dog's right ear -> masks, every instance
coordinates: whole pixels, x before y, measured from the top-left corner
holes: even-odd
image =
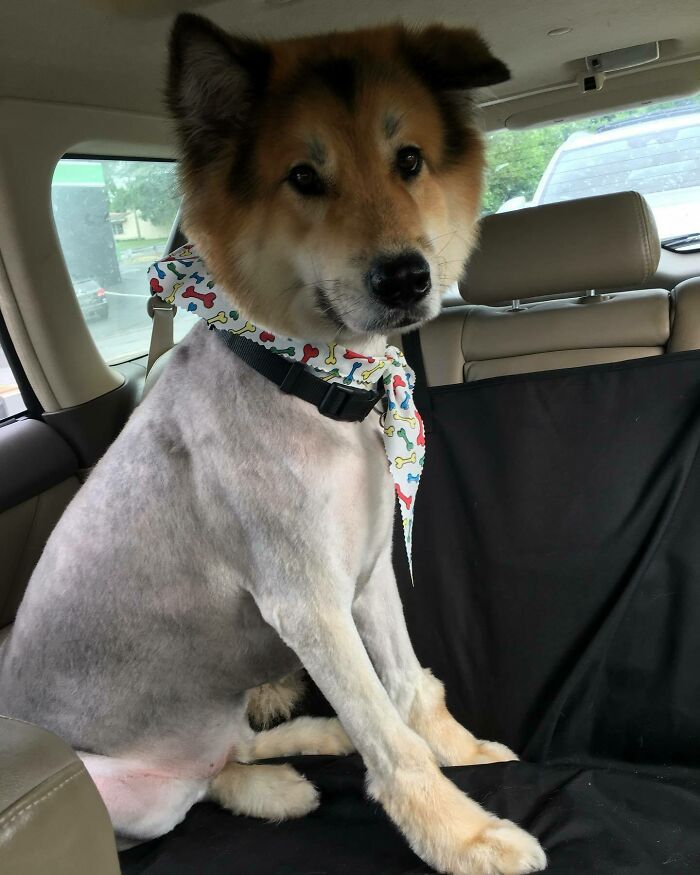
[[[263,44],[244,38],[231,36],[206,18],[190,13],[183,13],[176,18],[170,37],[167,94],[168,105],[178,127],[185,160],[195,165],[205,163],[217,155],[224,144],[244,128],[266,86],[271,62],[270,52]]]

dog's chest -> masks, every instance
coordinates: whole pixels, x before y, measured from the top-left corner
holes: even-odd
[[[186,445],[193,447],[191,475],[204,517],[212,516],[212,528],[226,533],[226,552],[234,540],[247,545],[245,553],[265,553],[266,557],[285,561],[284,551],[300,549],[323,564],[338,558],[350,574],[360,576],[390,542],[395,498],[378,413],[372,412],[363,422],[338,422],[324,416],[309,403],[284,393],[220,346],[205,345],[206,338],[195,338],[201,350],[181,379],[193,379],[186,415],[177,414]],[[222,404],[216,392],[225,385],[228,403]],[[250,565],[258,566],[260,556],[249,556]],[[241,536],[235,540],[231,534],[241,528]],[[234,557],[238,563],[243,553],[239,550]]]
[[[252,492],[250,504],[259,508],[258,518],[267,517],[272,538],[264,545],[264,550],[283,551],[295,543],[303,543],[310,566],[333,567],[357,580],[365,576],[390,543],[394,503],[394,491],[377,415],[373,413],[362,423],[333,422],[322,416],[304,402],[297,399],[282,399],[284,417],[267,426],[264,447],[260,448],[254,477],[246,480]]]
[[[303,524],[324,533],[323,544],[336,555],[346,555],[349,565],[357,565],[357,576],[362,574],[362,565],[373,564],[380,551],[386,547],[391,536],[394,502],[394,492],[382,439],[378,416],[372,413],[363,423],[335,423],[324,421],[316,414],[305,434],[305,447],[297,450],[296,459],[290,459],[290,493],[296,488],[304,497],[300,503],[304,506]],[[298,519],[291,525],[299,525]]]

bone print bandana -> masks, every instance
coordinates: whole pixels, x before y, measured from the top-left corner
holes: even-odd
[[[413,508],[425,458],[425,439],[423,422],[413,402],[414,374],[398,347],[388,346],[381,355],[368,356],[357,353],[333,343],[309,342],[278,336],[252,323],[237,311],[229,307],[193,244],[187,244],[147,269],[151,294],[203,318],[210,327],[245,336],[272,352],[308,366],[322,380],[372,390],[380,380],[389,406],[383,424],[384,444],[401,511],[407,552],[411,564]]]

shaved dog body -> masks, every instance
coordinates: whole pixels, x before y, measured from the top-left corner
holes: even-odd
[[[265,378],[219,341],[203,320],[175,349],[165,370],[60,519],[34,571],[10,638],[0,653],[0,712],[47,726],[80,751],[124,844],[142,841],[170,831],[200,799],[211,799],[236,814],[279,820],[303,816],[322,803],[315,788],[290,766],[250,761],[301,753],[360,754],[367,768],[367,787],[418,855],[438,872],[454,875],[517,875],[545,868],[546,856],[535,839],[510,821],[499,820],[456,788],[439,766],[496,762],[515,757],[505,746],[478,740],[451,717],[440,682],[421,666],[409,640],[392,566],[391,546],[396,497],[382,442],[382,424],[373,413],[361,422],[337,422]],[[303,338],[311,350],[363,360],[385,354],[387,335],[412,329],[438,314],[444,292],[458,280],[475,240],[484,162],[483,143],[471,117],[470,89],[506,80],[508,71],[473,31],[436,26],[414,31],[398,26],[279,42],[259,42],[227,34],[203,18],[178,16],[171,37],[168,99],[180,139],[183,226],[223,291],[207,321],[222,327],[229,306],[240,312],[247,335],[258,325],[283,338]],[[301,718],[267,728],[279,716],[289,716],[301,691],[297,673],[303,666],[333,708],[338,719]],[[187,296],[204,303],[208,293],[193,286]]]

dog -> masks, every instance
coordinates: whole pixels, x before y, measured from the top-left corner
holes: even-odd
[[[0,666],[0,711],[44,725],[61,735],[78,751],[104,800],[122,847],[167,833],[199,799],[211,798],[235,813],[279,820],[303,816],[320,804],[316,789],[289,765],[268,765],[257,760],[300,753],[361,754],[368,770],[367,787],[421,858],[442,873],[522,873],[544,869],[546,858],[538,842],[518,826],[488,813],[443,776],[438,767],[512,760],[516,755],[498,743],[478,740],[449,714],[442,684],[418,663],[408,636],[392,568],[393,491],[376,416],[357,423],[337,422],[271,383],[223,346],[203,322],[175,349],[168,367],[61,518],[33,574]],[[266,43],[229,35],[197,15],[178,16],[171,35],[168,98],[180,140],[183,225],[233,306],[273,332],[347,346],[362,355],[385,349],[387,335],[414,328],[438,314],[442,293],[456,281],[475,242],[484,163],[484,146],[470,114],[469,90],[506,80],[508,70],[471,29],[393,27]],[[339,719],[301,717],[256,734],[246,713],[256,688],[290,675],[303,665],[335,710]]]

